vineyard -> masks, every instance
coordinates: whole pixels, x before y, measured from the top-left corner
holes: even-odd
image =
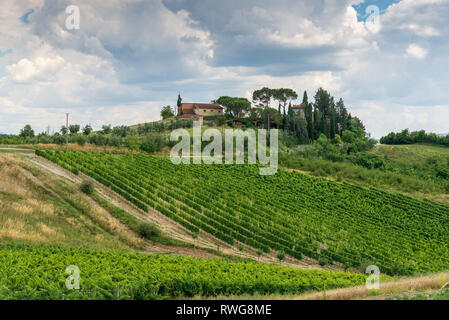
[[[231,262],[221,259],[203,259],[140,254],[121,251],[103,251],[51,246],[35,246],[15,244],[0,245],[0,299],[61,299],[64,294],[64,299],[160,299],[180,297],[252,294],[257,293],[261,294],[284,293],[296,294],[311,290],[318,290],[359,285],[365,283],[365,275],[315,270],[306,270],[248,262]],[[64,272],[68,266],[76,266],[79,270],[80,285],[79,290],[68,290],[65,283],[69,275]]]
[[[195,234],[202,230],[232,245],[243,243],[264,252],[277,251],[300,260],[305,256],[315,259],[322,265],[338,262],[346,267],[359,267],[367,263],[378,265],[384,274],[409,274],[415,272],[439,271],[449,268],[449,207],[429,201],[421,201],[410,197],[312,177],[295,172],[280,171],[274,176],[260,176],[258,166],[198,165],[173,165],[169,159],[133,154],[112,155],[114,154],[65,151],[38,151],[37,154],[54,162],[76,174],[82,172],[110,188],[144,211],[151,207],[177,222]]]

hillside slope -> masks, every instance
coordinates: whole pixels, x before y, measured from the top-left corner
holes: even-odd
[[[308,257],[318,260],[322,265],[336,263],[346,267],[359,267],[368,264],[377,264],[383,273],[396,274],[445,270],[449,267],[449,263],[445,258],[449,253],[449,207],[429,201],[422,201],[402,195],[311,177],[295,172],[279,171],[275,176],[267,177],[260,176],[257,166],[172,165],[169,159],[140,155],[50,151],[40,151],[38,153],[74,172],[82,171],[120,194],[145,212],[150,206],[182,225],[195,235],[202,229],[234,247],[244,244],[258,249],[262,252],[276,252],[279,257],[285,254],[300,260]]]
[[[17,241],[37,243],[50,243],[71,246],[78,246],[92,248],[116,248],[127,249],[138,248],[143,245],[143,241],[101,207],[92,201],[78,190],[57,176],[49,174],[17,156],[6,154],[0,154],[0,238],[7,241]]]

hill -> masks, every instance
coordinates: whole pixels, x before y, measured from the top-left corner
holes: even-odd
[[[36,243],[47,243],[94,248],[111,248],[129,249],[141,247],[142,243],[139,237],[132,233],[121,223],[100,206],[81,193],[79,189],[60,177],[47,173],[31,163],[23,160],[19,157],[8,154],[0,154],[0,216],[0,239],[11,241],[22,241]]]
[[[138,221],[146,221],[145,217],[110,193],[100,188],[92,196],[80,193],[78,177],[55,165],[29,154],[0,154],[0,254],[0,299],[62,299],[115,299],[157,299],[199,295],[203,296],[253,294],[297,294],[307,291],[352,286],[365,282],[365,275],[321,270],[310,270],[270,264],[264,264],[234,256],[228,256],[217,251],[196,248],[179,240],[182,235],[171,223],[155,217],[164,229],[163,233],[147,240],[139,230]],[[65,272],[69,265],[76,265],[81,273],[81,290],[69,290],[65,285],[68,276]],[[204,244],[201,236],[191,240],[200,246]],[[203,258],[188,257],[184,255],[196,256]]]
[[[227,243],[236,246],[244,244],[257,249],[261,252],[276,252],[278,256],[288,255],[296,259],[311,258],[323,265],[332,264],[347,268],[359,268],[368,263],[378,265],[383,272],[390,274],[404,274],[445,270],[449,264],[444,258],[449,252],[448,222],[449,207],[430,201],[422,201],[399,194],[311,177],[297,172],[280,171],[274,176],[260,176],[257,166],[184,165],[175,166],[166,158],[128,154],[116,155],[97,153],[52,151],[48,150],[37,153],[75,172],[83,172],[111,188],[145,212],[153,208],[180,224],[195,237],[200,231],[209,233]]]

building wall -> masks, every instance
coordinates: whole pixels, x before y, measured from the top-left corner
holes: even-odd
[[[222,110],[215,109],[211,109],[195,108],[195,114],[202,116],[216,116],[224,114]]]
[[[300,115],[304,120],[305,118],[305,110],[303,109],[295,109],[294,111],[295,113]]]

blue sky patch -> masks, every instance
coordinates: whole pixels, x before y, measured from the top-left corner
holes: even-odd
[[[30,23],[29,18],[29,16],[35,12],[34,9],[30,9],[19,19],[26,24],[29,24]]]
[[[12,49],[9,48],[5,50],[1,50],[0,48],[0,57],[2,57],[8,54],[11,54],[12,53]]]
[[[380,10],[380,14],[381,14],[385,13],[388,7],[395,3],[398,3],[402,0],[367,0],[357,5],[353,5],[354,9],[357,11],[358,21],[364,21],[367,16],[366,12],[366,8],[371,5],[373,5],[378,6]]]

